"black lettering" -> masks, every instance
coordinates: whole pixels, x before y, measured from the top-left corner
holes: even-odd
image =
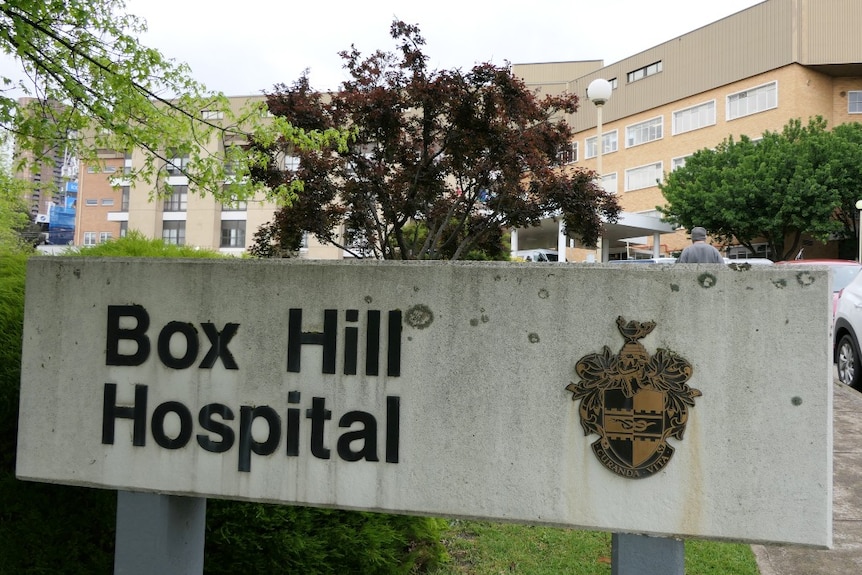
[[[300,409],[296,408],[288,408],[287,413],[287,426],[286,449],[286,455],[291,456],[299,456],[299,433]],[[301,396],[299,391],[290,391],[288,394],[288,404],[299,404]]]
[[[363,458],[368,461],[379,461],[377,454],[377,421],[371,414],[361,411],[351,411],[344,414],[339,421],[339,427],[349,427],[354,423],[359,423],[363,425],[362,429],[346,432],[339,437],[337,444],[337,452],[344,461],[357,461]],[[350,449],[353,441],[362,441],[362,447],[357,452]]]
[[[201,368],[212,368],[217,359],[221,359],[225,369],[233,370],[237,370],[238,366],[232,354],[228,348],[228,344],[238,330],[239,324],[233,323],[227,323],[221,332],[217,331],[215,325],[211,323],[203,323],[202,327],[210,342],[211,346],[209,351],[199,366]]]
[[[358,327],[345,327],[344,369],[343,373],[346,375],[354,375],[357,373],[358,353]],[[346,322],[358,322],[358,310],[352,309],[346,311]]]
[[[386,401],[387,408],[386,417],[386,462],[391,463],[399,463],[400,433],[400,397],[396,396],[387,396]]]
[[[402,312],[399,310],[391,310],[388,315],[388,338],[387,361],[387,375],[395,377],[400,376],[401,360],[401,343],[402,321]]]
[[[239,457],[238,470],[244,472],[250,472],[251,453],[264,456],[272,454],[277,448],[280,441],[281,425],[280,418],[274,409],[268,406],[241,406],[240,411],[239,442]],[[263,442],[255,441],[252,434],[252,427],[254,420],[259,417],[265,419],[269,426],[267,439]]]
[[[106,382],[103,393],[103,411],[102,444],[114,444],[115,436],[115,418],[124,418],[133,420],[133,446],[145,446],[147,395],[147,385],[135,384],[135,398],[133,407],[121,407],[116,405],[116,384]]]
[[[380,335],[381,319],[381,315],[379,310],[368,310],[367,315],[366,350],[366,358],[365,375],[377,376],[379,373]]]
[[[319,397],[314,397],[312,403],[312,408],[306,410],[306,417],[312,421],[311,442],[311,451],[314,456],[323,459],[330,459],[330,450],[324,446],[324,434],[325,422],[331,419],[331,412],[325,408],[325,398]]]
[[[151,429],[154,439],[158,445],[166,449],[178,449],[184,447],[190,439],[192,434],[193,419],[191,413],[187,407],[181,403],[176,401],[170,401],[161,404],[155,408],[151,421]],[[178,435],[174,438],[169,437],[165,432],[164,425],[165,417],[170,413],[174,413],[179,417],[180,425],[180,429]]]
[[[171,321],[160,332],[158,340],[158,354],[160,359],[165,366],[175,369],[184,369],[189,367],[193,364],[197,357],[199,347],[197,335],[197,331],[192,324],[175,321]],[[182,334],[186,342],[186,348],[184,356],[177,358],[173,357],[170,347],[172,337],[177,333]]]
[[[337,310],[329,309],[324,311],[324,329],[323,333],[315,332],[302,332],[302,309],[289,309],[288,344],[287,371],[298,373],[301,367],[301,346],[307,344],[320,345],[323,347],[322,374],[334,374],[336,361],[337,317]]]
[[[202,428],[207,431],[218,435],[222,439],[219,441],[214,441],[208,435],[198,434],[196,437],[198,444],[205,450],[215,453],[222,453],[227,451],[234,445],[235,437],[234,431],[226,424],[213,419],[214,416],[219,416],[222,420],[231,421],[234,419],[234,413],[230,408],[223,404],[214,403],[206,405],[199,411],[198,418],[199,423]]]
[[[106,365],[138,366],[142,364],[147,358],[150,352],[150,342],[145,333],[149,326],[149,317],[142,305],[121,305],[119,306],[108,306],[107,315],[107,326]],[[119,340],[127,340],[134,341],[137,345],[136,353],[129,355],[124,355],[119,352]],[[120,320],[124,317],[135,318],[136,326],[130,329],[120,328]]]

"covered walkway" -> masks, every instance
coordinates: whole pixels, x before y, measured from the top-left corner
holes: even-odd
[[[661,235],[673,233],[677,230],[653,215],[623,212],[616,223],[605,223],[599,247],[591,257],[587,255],[587,261],[607,262],[611,255],[617,256],[630,253],[632,246],[647,244],[650,237],[653,251],[649,256],[660,257]],[[559,252],[559,261],[566,261],[566,247],[587,248],[579,244],[578,238],[570,237],[563,233],[561,219],[556,216],[544,219],[539,227],[511,230],[511,251],[534,249],[551,249]]]

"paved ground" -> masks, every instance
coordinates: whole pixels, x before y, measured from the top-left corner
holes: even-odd
[[[862,574],[862,394],[835,381],[834,390],[834,437],[833,454],[834,458],[833,497],[833,549],[822,550],[799,547],[766,545],[753,545],[761,575],[847,575]]]

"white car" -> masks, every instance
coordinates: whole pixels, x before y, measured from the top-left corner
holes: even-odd
[[[857,273],[853,280],[840,291],[834,316],[833,343],[834,360],[837,366],[838,377],[841,382],[862,391],[862,354],[860,354],[860,336],[862,336],[862,273]]]

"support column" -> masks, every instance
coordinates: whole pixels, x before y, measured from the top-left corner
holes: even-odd
[[[684,541],[675,538],[655,537],[634,534],[614,533],[612,537],[612,575],[684,575]]]
[[[114,575],[150,575],[154,573],[168,573],[178,575],[199,575],[203,574],[206,512],[206,498],[183,497],[163,494],[118,491]]]
[[[566,255],[567,247],[567,238],[565,230],[565,226],[561,215],[558,221],[558,243],[557,247],[558,255],[558,261],[563,262],[567,261]]]

